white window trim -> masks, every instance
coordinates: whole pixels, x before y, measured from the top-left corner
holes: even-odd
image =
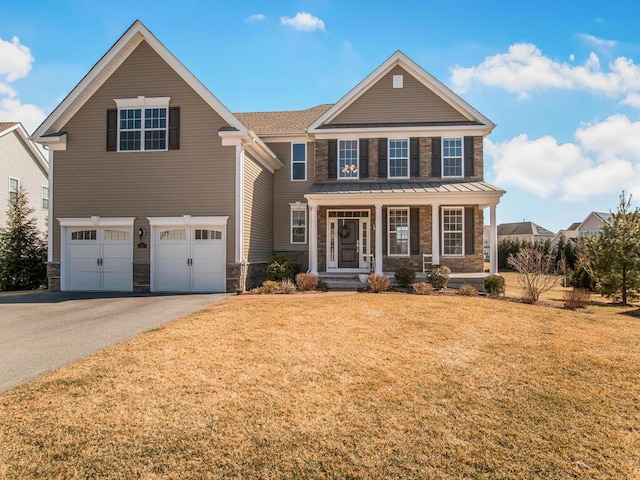
[[[411,156],[410,147],[410,138],[387,138],[387,165],[388,179],[410,179],[410,160]],[[406,159],[407,163],[407,176],[391,176],[391,158],[390,154],[391,150],[391,141],[407,141],[407,155]]]
[[[462,206],[443,206],[440,213],[441,231],[440,246],[441,244],[441,255],[444,257],[451,257],[460,258],[465,256],[465,208]],[[445,247],[444,238],[445,233],[444,226],[444,210],[460,210],[462,214],[462,229],[460,233],[462,237],[461,254],[445,254],[444,251]]]
[[[290,150],[291,158],[291,181],[307,181],[307,142],[292,142],[291,145],[291,152]],[[294,161],[294,154],[293,156],[294,145],[304,145],[304,161]],[[295,169],[293,168],[294,164],[301,164],[302,162],[304,165],[304,179],[294,179],[293,173]]]
[[[20,190],[20,179],[16,177],[12,177],[10,176],[8,180],[8,200],[11,201],[12,188],[11,186],[12,180],[16,180],[17,184],[16,194],[17,196]]]
[[[386,254],[390,257],[403,257],[405,258],[410,256],[411,248],[411,238],[410,211],[410,207],[398,206],[399,207],[394,206],[387,208],[387,250]],[[392,210],[406,210],[407,214],[407,254],[394,254],[390,253],[390,244],[391,246],[390,237],[391,233],[390,226],[390,214]]]
[[[359,148],[360,144],[359,139],[353,138],[347,138],[343,139],[338,139],[337,150],[337,160],[336,158],[337,165],[337,179],[349,181],[350,180],[359,180],[360,167],[359,162]],[[348,141],[352,141],[356,143],[356,176],[351,176],[347,177],[345,176],[341,176],[342,172],[340,165],[340,146],[341,142],[346,142]]]
[[[49,186],[47,185],[42,185],[41,192],[41,209],[44,210],[48,210],[48,206],[50,201],[50,197]],[[47,208],[46,206],[45,208],[43,204],[45,199],[44,196],[44,190],[46,187],[47,195],[47,199],[46,197],[47,203]]]
[[[172,97],[149,97],[139,96],[135,98],[114,99],[117,106],[117,151],[122,153],[139,152],[157,152],[168,151],[169,137],[169,104]],[[150,108],[165,108],[167,112],[166,126],[165,130],[166,134],[165,149],[157,149],[145,150],[145,131],[144,123],[145,119],[144,110]],[[141,109],[141,126],[140,131],[141,137],[139,150],[120,150],[120,110]],[[149,129],[152,131],[157,131],[162,129]]]
[[[464,160],[465,156],[464,147],[464,137],[450,136],[445,137],[441,137],[441,166],[442,178],[464,178]],[[460,139],[461,145],[461,175],[457,176],[451,175],[445,175],[445,159],[444,152],[445,144],[444,139]],[[452,158],[451,156],[446,158]]]
[[[296,245],[300,245],[307,244],[308,240],[308,213],[307,204],[305,203],[296,202],[290,204],[290,224],[289,228],[290,238],[290,244]],[[304,211],[304,242],[294,241],[293,238],[293,211]],[[296,228],[300,228],[298,225]]]

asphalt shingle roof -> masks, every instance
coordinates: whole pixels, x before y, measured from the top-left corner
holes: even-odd
[[[0,122],[0,132],[12,127],[18,123],[16,122]]]
[[[281,134],[284,135],[305,133],[308,126],[310,125],[330,108],[333,104],[322,104],[305,110],[287,111],[261,112],[247,112],[234,114],[245,126],[259,135]]]
[[[507,235],[530,235],[553,236],[554,233],[532,222],[516,222],[514,223],[506,223],[498,225],[497,230],[498,235],[502,236]]]

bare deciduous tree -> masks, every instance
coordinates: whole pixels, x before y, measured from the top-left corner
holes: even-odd
[[[516,253],[509,256],[508,260],[508,264],[518,272],[518,281],[523,290],[523,300],[528,303],[534,303],[538,301],[541,294],[552,289],[558,283],[558,277],[553,275],[555,260],[554,256],[532,248],[523,248]]]

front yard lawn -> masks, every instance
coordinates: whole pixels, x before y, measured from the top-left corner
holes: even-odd
[[[120,478],[173,479],[236,478],[365,478],[494,479],[498,478],[585,479],[640,478],[640,320],[618,307],[591,307],[589,314],[483,298],[388,293],[234,298],[121,344],[0,395],[0,478]]]

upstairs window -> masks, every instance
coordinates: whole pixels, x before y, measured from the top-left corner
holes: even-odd
[[[47,186],[42,186],[42,209],[46,210],[49,206],[49,187]]]
[[[133,99],[117,99],[117,141],[118,151],[164,151],[168,149],[169,124],[169,97],[163,97],[151,98],[140,97]]]
[[[409,178],[409,139],[389,139],[388,144],[388,178]]]
[[[306,143],[293,143],[291,153],[291,181],[306,181]]]
[[[358,164],[358,140],[338,140],[338,179],[359,179]]]
[[[463,177],[463,155],[462,138],[442,138],[442,177]]]
[[[9,179],[9,200],[12,204],[16,202],[18,198],[19,186],[19,179],[11,177]]]

